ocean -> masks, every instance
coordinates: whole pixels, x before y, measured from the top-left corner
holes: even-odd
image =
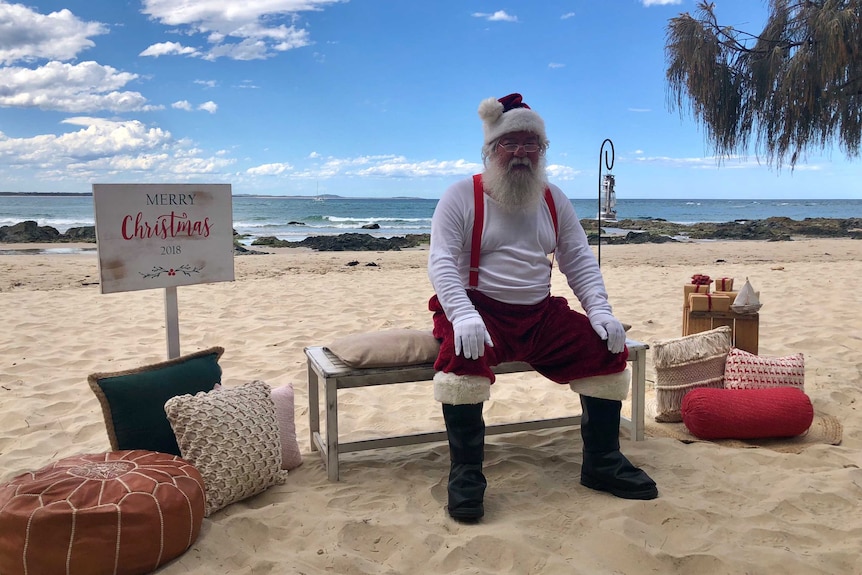
[[[271,236],[290,241],[299,241],[310,236],[358,232],[383,237],[430,233],[430,224],[437,199],[391,198],[387,199],[328,197],[324,199],[269,196],[235,196],[232,203],[234,230],[249,237],[243,243],[251,243],[256,237]],[[674,199],[635,199],[617,198],[617,218],[622,219],[661,219],[676,223],[723,222],[783,217],[799,220],[807,218],[844,218],[862,217],[862,200],[832,199],[782,200]],[[70,228],[95,225],[92,196],[56,196],[0,195],[0,226],[10,225],[27,220],[35,220],[40,226],[52,226],[62,233]],[[572,203],[580,218],[594,218],[597,212],[597,199],[572,199]],[[376,223],[380,229],[362,229]]]

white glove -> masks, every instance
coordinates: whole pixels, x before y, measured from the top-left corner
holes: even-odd
[[[477,314],[455,322],[453,325],[454,331],[454,336],[455,356],[461,354],[468,359],[477,359],[485,354],[484,344],[493,347],[493,343],[483,321],[480,316]]]
[[[625,331],[621,323],[611,314],[603,312],[593,314],[589,318],[590,322],[594,330],[602,340],[607,340],[608,348],[609,352],[617,354],[620,353],[625,349],[626,337]]]

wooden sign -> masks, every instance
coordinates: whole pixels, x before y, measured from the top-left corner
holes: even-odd
[[[227,184],[93,184],[93,192],[101,292],[109,293],[234,280],[234,259],[231,186]]]

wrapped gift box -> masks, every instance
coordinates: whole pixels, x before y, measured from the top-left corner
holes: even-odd
[[[689,307],[689,298],[691,294],[703,294],[710,293],[710,284],[702,284],[698,285],[692,284],[684,284],[684,308]]]
[[[705,294],[691,293],[689,302],[691,311],[711,311],[724,312],[728,311],[733,300],[729,297],[725,295]]]
[[[732,291],[733,287],[734,279],[732,278],[722,277],[724,278],[717,278],[714,280],[715,290],[717,292]]]
[[[720,295],[729,297],[730,299],[731,304],[734,304],[733,303],[736,298],[738,294],[738,291],[713,291],[715,292],[711,292],[715,295]]]

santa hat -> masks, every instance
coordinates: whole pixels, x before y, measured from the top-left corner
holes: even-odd
[[[484,144],[489,144],[506,134],[518,131],[526,131],[536,134],[540,139],[540,143],[547,144],[547,139],[544,122],[541,117],[522,101],[522,96],[516,92],[499,99],[491,98],[483,100],[480,104],[478,111],[479,115],[483,122],[484,134]]]

